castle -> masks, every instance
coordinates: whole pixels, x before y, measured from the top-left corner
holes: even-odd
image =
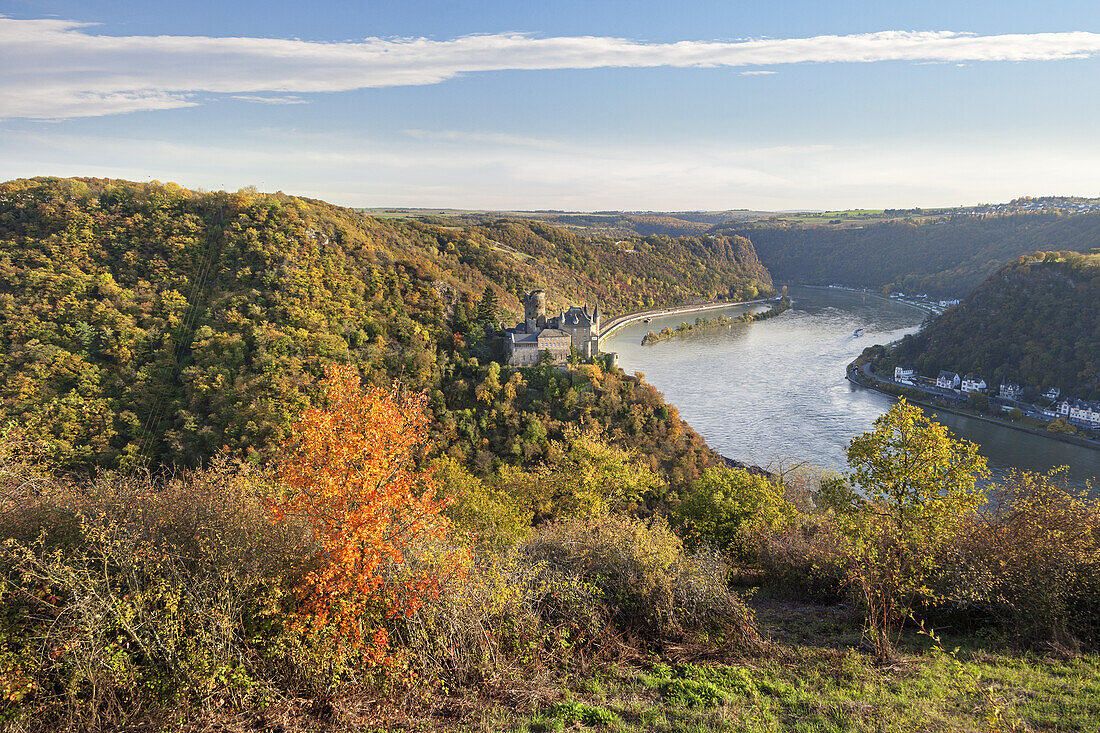
[[[565,364],[570,354],[571,348],[575,348],[580,357],[590,358],[599,354],[600,313],[598,302],[590,313],[587,306],[580,307],[574,306],[549,319],[546,315],[546,295],[544,290],[535,290],[525,294],[523,300],[525,321],[505,330],[505,349],[510,365],[523,366],[537,364],[543,352],[549,352],[555,364]]]

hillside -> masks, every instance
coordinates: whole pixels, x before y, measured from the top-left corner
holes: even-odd
[[[844,227],[812,226],[766,222],[720,225],[711,231],[750,238],[759,256],[777,280],[822,285],[837,283],[849,286],[927,294],[937,297],[961,298],[1001,266],[1026,253],[1039,250],[1074,250],[1084,252],[1100,245],[1100,213],[1066,215],[1046,212],[993,216],[954,216],[932,219],[886,222]]]
[[[1100,502],[1070,494],[1058,475],[1015,474],[988,490],[993,513],[983,515],[985,460],[914,407],[901,401],[847,448],[849,473],[832,477],[797,467],[780,476],[724,465],[651,385],[605,362],[512,369],[490,360],[499,307],[532,282],[577,299],[592,291],[614,307],[768,288],[767,275],[743,238],[585,238],[538,223],[497,221],[459,227],[388,220],[286,195],[203,193],[157,184],[43,178],[0,186],[0,573],[1,715],[4,731],[109,730],[595,730],[647,731],[750,730],[1090,730],[1099,714]],[[1088,301],[1081,322],[1096,324],[1096,259],[1062,253],[1020,263],[1025,290],[1056,302]],[[951,638],[918,633],[909,617],[951,629]]]
[[[915,365],[919,373],[935,375],[942,369],[979,375],[994,386],[1006,379],[1037,388],[1057,387],[1070,396],[1089,399],[1100,399],[1100,254],[1084,255],[1072,252],[1041,252],[1022,257],[997,271],[958,306],[929,322],[917,335],[906,337],[891,356],[891,362]]]
[[[429,391],[441,444],[485,468],[505,460],[537,460],[566,425],[587,415],[624,442],[660,445],[652,459],[691,474],[710,451],[648,385],[600,372],[596,391],[613,390],[610,402],[559,374],[536,377],[551,394],[512,385],[489,406],[480,405],[474,387],[511,375],[489,374],[490,337],[498,319],[519,310],[516,296],[536,284],[550,290],[551,306],[597,298],[609,315],[645,306],[769,288],[770,279],[746,240],[728,237],[603,239],[582,237],[539,223],[498,222],[468,227],[445,227],[411,221],[373,219],[347,209],[281,194],[191,192],[177,186],[100,179],[13,180],[0,187],[0,418],[16,421],[60,467],[124,466],[148,458],[156,462],[193,464],[226,446],[246,452],[262,451],[315,396],[314,384],[328,361],[356,363],[369,381]]]

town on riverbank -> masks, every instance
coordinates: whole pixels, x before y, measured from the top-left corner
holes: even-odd
[[[872,367],[873,360],[885,346],[878,345],[868,348],[847,367],[847,379],[853,383],[888,394],[905,398],[912,402],[1083,446],[1100,449],[1100,403],[1063,396],[1056,387],[1041,391],[1005,381],[994,390],[982,378],[972,375],[962,376],[954,372],[942,371],[934,377],[917,374],[912,367],[896,366],[893,377],[876,374]]]

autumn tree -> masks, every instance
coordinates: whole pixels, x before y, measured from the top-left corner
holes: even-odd
[[[323,406],[305,409],[284,445],[277,472],[286,493],[274,508],[277,518],[292,516],[306,520],[319,550],[301,584],[298,623],[302,631],[333,640],[338,645],[361,653],[367,664],[383,660],[389,643],[383,622],[411,612],[437,587],[437,578],[412,566],[417,546],[428,539],[443,537],[449,524],[440,513],[446,503],[437,497],[437,483],[432,473],[418,470],[414,462],[424,448],[427,425],[425,394],[401,396],[396,389],[362,388],[357,370],[347,366],[333,366],[326,370]]]
[[[691,488],[675,511],[675,517],[693,538],[714,545],[743,557],[750,555],[749,534],[753,529],[777,529],[795,514],[794,508],[784,497],[783,488],[765,477],[742,469],[714,466],[707,468]]]
[[[610,444],[599,431],[571,426],[566,428],[563,441],[551,441],[547,460],[532,471],[510,466],[502,467],[496,479],[499,485],[526,503],[535,522],[573,517],[601,516],[614,509],[624,510],[635,507],[660,494],[665,488],[663,480],[634,451],[622,449]]]
[[[942,569],[939,564],[943,551],[965,521],[985,500],[977,482],[989,472],[976,444],[954,438],[948,429],[902,399],[876,421],[872,430],[853,438],[846,451],[850,472],[843,482],[831,487],[830,503],[839,510],[840,524],[848,544],[850,579],[866,606],[868,628],[877,652],[884,659],[892,654],[894,637],[919,597],[933,597],[931,586]]]

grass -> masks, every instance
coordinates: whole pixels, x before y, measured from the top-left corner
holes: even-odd
[[[955,733],[997,730],[989,719],[999,718],[1000,730],[1044,731],[1095,731],[1100,720],[1100,657],[1093,655],[1063,658],[1016,651],[990,638],[945,636],[943,643],[949,650],[959,645],[957,655],[932,653],[930,641],[913,633],[902,641],[903,657],[891,667],[880,667],[862,647],[859,622],[848,608],[762,600],[755,604],[761,628],[775,640],[774,649],[763,658],[679,662],[654,658],[618,665],[608,672],[543,687],[526,708],[502,701],[482,703],[476,715],[478,721],[464,720],[454,730],[679,732],[742,731],[753,733],[792,731],[808,733],[921,731]]]

